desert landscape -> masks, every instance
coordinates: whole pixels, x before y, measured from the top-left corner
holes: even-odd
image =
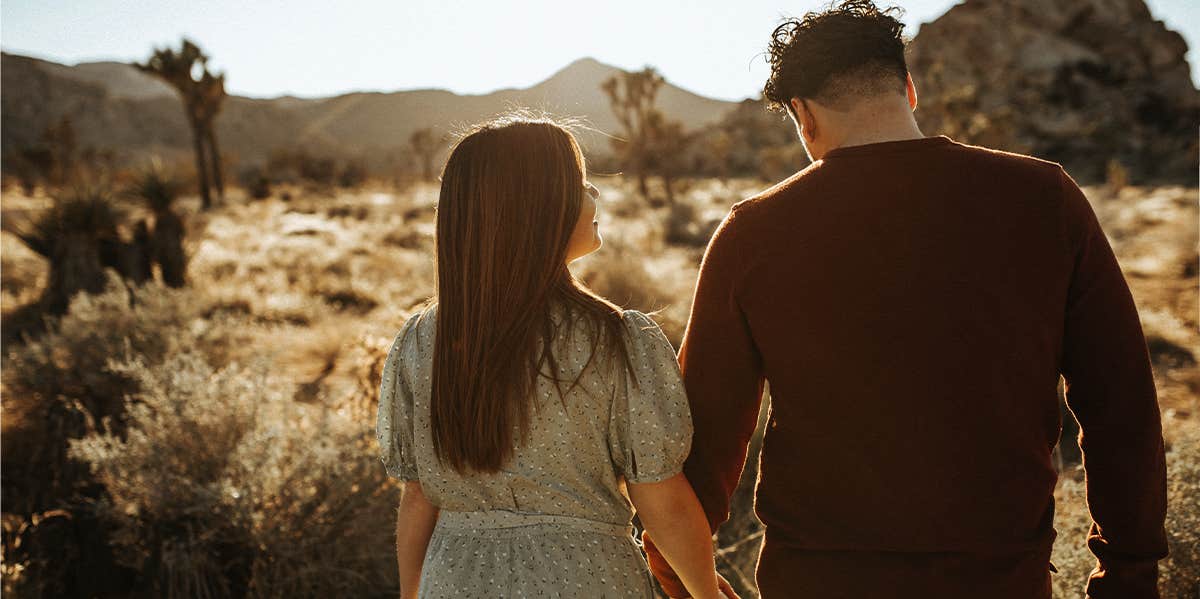
[[[400,488],[381,468],[374,428],[381,367],[393,335],[435,293],[433,239],[439,170],[455,127],[522,104],[580,117],[590,179],[599,189],[603,249],[571,266],[588,285],[620,305],[651,313],[677,347],[686,323],[700,260],[711,233],[732,206],[807,164],[791,124],[756,100],[734,103],[704,98],[669,83],[653,70],[626,72],[591,59],[576,60],[538,86],[463,97],[439,90],[354,94],[322,99],[217,97],[206,129],[185,117],[188,93],[157,72],[115,62],[68,66],[5,52],[2,67],[3,169],[0,298],[2,314],[3,593],[18,597],[386,597],[397,593],[394,516]],[[1061,161],[1080,182],[1109,237],[1138,304],[1155,372],[1168,455],[1170,557],[1161,564],[1162,597],[1188,599],[1200,593],[1200,195],[1196,180],[1200,96],[1190,78],[1183,39],[1152,18],[1141,0],[1098,11],[1093,0],[1071,0],[1031,16],[1032,0],[969,0],[921,29],[910,58],[914,80],[925,85],[918,117],[926,132]],[[1094,560],[1084,543],[1089,521],[1073,421],[1064,407],[1054,556],[1056,597],[1079,597]],[[762,530],[751,509],[760,428],[736,496],[733,517],[718,534],[718,567],[744,597],[757,597],[752,578]],[[665,125],[646,131],[623,124],[630,111],[661,114]],[[649,105],[634,103],[624,91],[645,84],[655,89]],[[207,133],[214,136],[208,163],[192,152]],[[1014,24],[1006,29],[985,26],[998,17]]]
[[[386,188],[324,194],[296,189],[290,199],[231,196],[230,205],[205,213],[194,200],[184,202],[189,224],[190,286],[178,290],[152,283],[131,292],[114,277],[104,294],[79,297],[51,331],[10,348],[6,355],[5,454],[23,457],[5,464],[5,479],[30,482],[5,486],[6,582],[15,590],[46,575],[42,584],[84,584],[66,573],[97,559],[79,545],[67,564],[36,552],[48,542],[71,543],[81,519],[57,521],[54,513],[36,512],[27,520],[17,515],[87,476],[54,463],[65,448],[46,448],[50,423],[91,431],[70,450],[107,490],[108,499],[91,507],[123,520],[120,550],[136,556],[169,539],[176,554],[162,557],[174,568],[227,568],[225,564],[202,564],[232,539],[241,539],[244,559],[315,561],[321,568],[346,569],[344,579],[322,569],[313,573],[333,592],[380,590],[392,583],[392,532],[381,526],[398,498],[398,487],[382,475],[373,436],[373,405],[383,356],[394,332],[433,292],[432,232],[436,187],[422,183],[402,192]],[[1183,596],[1200,574],[1200,453],[1197,348],[1196,187],[1086,188],[1111,237],[1136,296],[1154,359],[1170,459],[1172,556],[1164,567],[1164,586]],[[594,178],[602,193],[601,227],[607,240],[599,253],[576,263],[576,273],[601,293],[627,306],[653,312],[676,344],[682,334],[704,239],[669,242],[671,228],[702,231],[735,202],[765,186],[757,180],[697,179],[680,199],[694,216],[685,222],[671,221],[671,208],[646,209],[629,179]],[[1089,522],[1078,463],[1067,456],[1060,486],[1055,560],[1060,596],[1076,596],[1093,560],[1082,542]],[[722,567],[750,593],[760,528],[749,509],[754,461],[744,477],[734,518],[720,533]],[[46,283],[45,261],[6,233],[3,238],[4,304],[18,306],[33,300]],[[76,422],[122,411],[99,396],[132,384],[139,390],[133,398],[159,410],[175,407],[176,415],[132,412],[123,416],[127,427],[146,430],[121,442],[105,436],[100,422]],[[341,548],[338,564],[323,563],[327,542]],[[41,399],[51,395],[74,400],[58,408]],[[13,198],[31,210],[45,199]],[[87,415],[54,413],[87,405]],[[179,580],[181,597],[197,592]],[[274,563],[281,576],[290,562]],[[176,529],[190,522],[192,535]]]

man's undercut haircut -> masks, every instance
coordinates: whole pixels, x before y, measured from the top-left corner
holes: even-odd
[[[788,110],[790,98],[809,99],[836,110],[849,110],[861,99],[897,92],[904,95],[908,71],[904,55],[906,42],[902,35],[904,26],[899,20],[902,10],[896,7],[880,9],[870,0],[844,0],[822,11],[806,13],[802,18],[787,20],[775,29],[767,51],[771,74],[762,93],[772,108]]]

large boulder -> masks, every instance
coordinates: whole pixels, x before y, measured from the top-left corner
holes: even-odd
[[[1200,96],[1192,81],[1185,55],[1188,46],[1181,36],[1153,18],[1143,0],[965,0],[934,21],[923,25],[909,49],[908,63],[919,93],[918,119],[926,134],[944,134],[963,142],[1034,155],[1063,163],[1078,180],[1093,182],[1103,178],[1110,162],[1116,160],[1136,182],[1195,182],[1197,163],[1197,127],[1200,122]]]

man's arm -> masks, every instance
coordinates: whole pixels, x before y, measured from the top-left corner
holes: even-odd
[[[1134,301],[1108,242],[1087,199],[1064,171],[1061,175],[1066,229],[1074,251],[1074,271],[1069,289],[1065,323],[1062,370],[1066,385],[1066,403],[1080,424],[1079,440],[1085,465],[1087,501],[1093,518],[1087,544],[1099,561],[1086,586],[1091,599],[1130,599],[1157,598],[1157,561],[1168,554],[1165,532],[1166,490],[1165,460],[1159,408],[1147,349]]]
[[[691,313],[679,355],[680,366],[688,396],[694,428],[693,444],[683,470],[704,509],[711,533],[728,519],[730,498],[743,470],[748,444],[755,428],[763,389],[762,363],[737,300],[737,282],[745,271],[736,234],[736,206],[714,234],[702,262]],[[651,570],[670,597],[686,597],[686,590],[647,534],[642,534]]]

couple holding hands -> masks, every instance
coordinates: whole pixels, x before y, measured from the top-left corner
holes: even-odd
[[[813,164],[776,185],[733,206],[707,246],[679,354],[650,317],[602,298],[572,276],[567,264],[600,248],[596,187],[588,182],[583,154],[569,130],[548,119],[509,115],[478,126],[456,144],[444,167],[436,220],[437,298],[403,325],[386,358],[380,392],[377,434],[386,471],[404,482],[396,532],[402,597],[653,597],[652,574],[670,597],[736,597],[715,570],[711,535],[729,516],[730,497],[742,472],[767,380],[772,397],[754,500],[766,534],[755,577],[763,598],[1050,598],[1055,472],[1051,456],[1061,431],[1057,384],[1064,379],[1067,404],[1080,425],[1092,526],[1086,542],[1098,560],[1086,589],[1091,598],[1156,598],[1157,561],[1166,556],[1164,446],[1147,348],[1133,300],[1096,215],[1074,181],[1057,163],[922,135],[913,116],[918,95],[905,63],[901,22],[867,0],[849,0],[777,27],[768,46],[771,71],[763,96],[790,116]],[[635,510],[644,529],[639,543],[631,523]]]

